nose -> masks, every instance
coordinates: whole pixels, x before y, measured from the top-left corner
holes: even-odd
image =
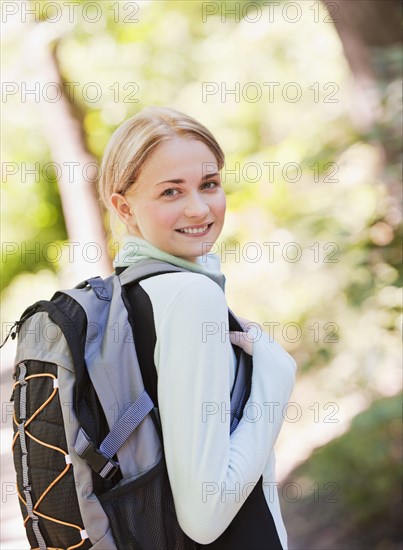
[[[209,211],[209,207],[207,203],[204,198],[197,193],[192,193],[188,198],[185,208],[184,213],[187,217],[192,218],[201,218],[205,216]]]

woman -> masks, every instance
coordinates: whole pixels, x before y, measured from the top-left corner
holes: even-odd
[[[171,109],[150,107],[125,122],[113,135],[104,155],[100,191],[104,204],[126,225],[127,233],[124,245],[115,260],[115,268],[124,267],[143,258],[153,258],[186,268],[189,272],[155,276],[140,283],[152,303],[157,338],[154,357],[158,375],[158,396],[166,462],[179,523],[184,532],[202,547],[232,549],[236,538],[240,549],[248,540],[248,548],[269,550],[287,547],[286,533],[281,516],[274,475],[275,461],[273,448],[282,423],[282,411],[291,394],[295,373],[295,362],[281,347],[266,336],[255,340],[243,332],[228,334],[228,313],[224,290],[225,276],[219,271],[219,257],[208,253],[219,236],[223,226],[226,206],[225,194],[220,182],[220,171],[224,164],[224,154],[211,133],[194,119]],[[252,404],[256,411],[248,417],[246,413],[231,436],[229,428],[229,397],[234,378],[235,356],[231,343],[242,347],[254,359],[251,393],[245,409]],[[235,537],[241,516],[240,509],[247,510],[243,515],[242,533]]]

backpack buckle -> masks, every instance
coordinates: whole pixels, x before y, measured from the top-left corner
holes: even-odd
[[[93,443],[85,432],[81,427],[74,448],[77,453],[82,459],[86,460],[94,472],[101,476],[103,479],[110,480],[120,468],[119,463],[100,451]]]

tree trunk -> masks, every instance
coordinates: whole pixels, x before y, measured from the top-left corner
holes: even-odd
[[[397,121],[392,120],[386,129],[384,120],[385,104],[388,100],[388,95],[393,93],[391,85],[396,86],[401,78],[401,48],[402,42],[401,19],[401,0],[322,0],[332,18],[353,77],[352,88],[353,104],[351,110],[351,118],[358,130],[368,134],[378,125],[376,134],[382,136],[378,144],[382,150],[385,161],[395,164],[399,156],[401,131]],[[396,112],[396,118],[401,116]]]
[[[113,270],[107,247],[107,240],[102,218],[102,212],[97,198],[96,184],[98,173],[98,163],[85,147],[83,133],[80,121],[74,116],[70,99],[65,93],[55,52],[51,47],[52,43],[57,44],[57,33],[62,34],[67,31],[61,27],[58,29],[46,22],[36,22],[26,34],[24,49],[24,61],[32,83],[40,82],[41,90],[48,83],[55,84],[54,88],[61,91],[59,99],[54,102],[46,101],[41,95],[35,103],[40,112],[44,135],[50,150],[52,159],[58,169],[58,182],[66,226],[70,244],[69,264],[64,274],[71,280],[81,279],[98,274],[105,276]]]
[[[402,41],[400,2],[396,0],[322,0],[331,15],[333,13],[333,21],[342,43],[346,58],[355,77],[368,77],[373,78],[376,72],[371,59],[371,48],[383,48],[393,45],[400,45]]]

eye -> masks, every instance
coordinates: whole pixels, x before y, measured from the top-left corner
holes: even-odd
[[[162,196],[168,197],[172,197],[176,195],[176,192],[179,192],[179,190],[175,188],[169,188],[165,190],[164,191],[161,195]]]
[[[208,189],[213,189],[220,186],[220,182],[214,181],[208,181],[203,184],[202,187]]]

